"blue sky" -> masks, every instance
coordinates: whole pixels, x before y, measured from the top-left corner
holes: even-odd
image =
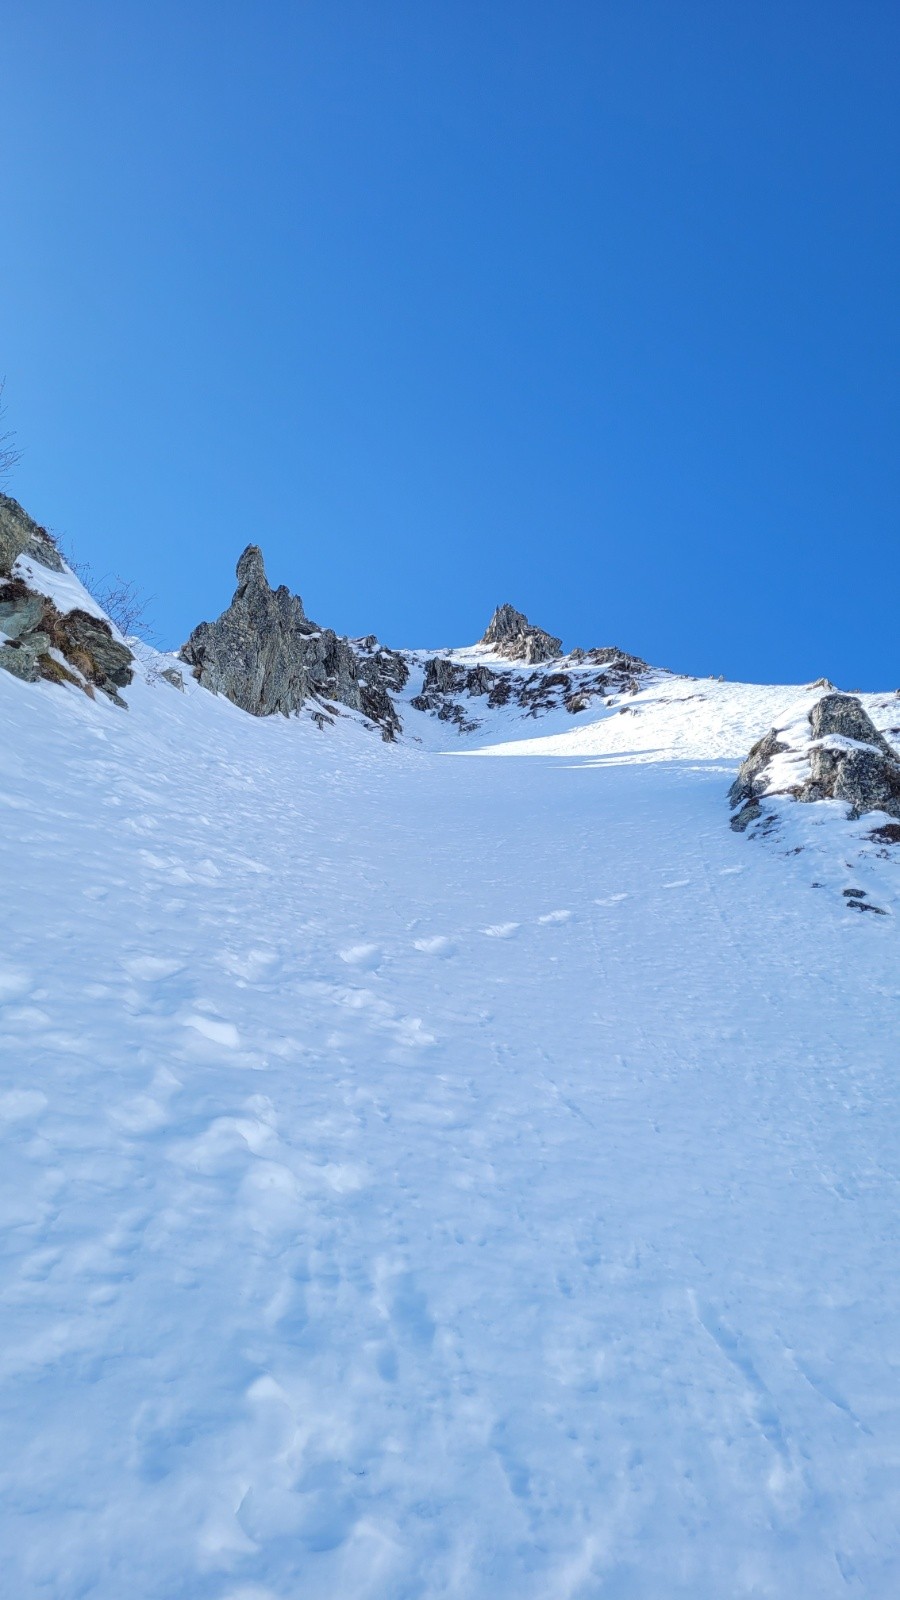
[[[727,0],[267,0],[262,4],[9,0],[4,4],[3,251],[0,352],[8,417],[26,454],[7,487],[98,571],[121,571],[150,594],[158,636],[171,645],[229,601],[236,557],[250,539],[263,545],[271,579],[298,590],[317,621],[405,644],[463,643],[480,634],[495,604],[507,598],[571,645],[617,643],[677,670],[792,682],[826,673],[846,688],[900,684],[898,633],[899,12],[892,0],[769,4]]]

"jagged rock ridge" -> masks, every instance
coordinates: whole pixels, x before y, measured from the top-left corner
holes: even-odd
[[[236,570],[238,586],[229,608],[213,623],[200,623],[180,652],[202,686],[225,696],[252,715],[293,714],[311,697],[327,705],[333,701],[365,715],[380,726],[385,738],[394,739],[401,725],[385,684],[402,686],[408,671],[400,655],[376,647],[364,653],[355,651],[349,641],[308,619],[301,599],[283,586],[274,591],[267,580],[261,548],[250,544],[240,557]]]
[[[432,713],[442,721],[456,725],[461,733],[472,731],[480,725],[472,701],[483,697],[490,711],[511,704],[532,717],[560,708],[574,715],[587,710],[594,701],[638,693],[641,677],[649,668],[639,659],[612,648],[588,652],[574,652],[560,663],[559,669],[551,672],[536,670],[529,673],[493,668],[482,662],[472,666],[439,655],[426,661],[422,689],[409,703],[414,709]],[[604,670],[584,671],[584,667],[599,666]]]
[[[562,654],[562,640],[529,623],[525,615],[517,611],[509,604],[503,604],[496,609],[480,643],[511,660],[522,660],[529,664],[536,664],[556,658]]]
[[[213,623],[201,623],[180,652],[202,686],[227,697],[252,715],[293,714],[311,700],[316,707],[312,715],[323,724],[342,706],[360,712],[378,725],[387,739],[395,738],[403,725],[393,697],[401,693],[410,676],[410,664],[421,665],[421,655],[385,649],[373,635],[350,641],[308,619],[301,599],[283,586],[273,591],[267,579],[261,549],[253,544],[244,551],[237,565],[238,587],[228,609]],[[614,648],[576,652],[560,661],[560,671],[505,669],[486,662],[464,663],[444,655],[425,658],[422,689],[408,702],[414,710],[430,713],[464,733],[479,727],[477,700],[483,699],[491,710],[511,703],[532,716],[562,706],[573,714],[586,709],[595,697],[635,692],[647,664]],[[480,643],[493,654],[534,667],[560,657],[561,641],[537,628],[511,606],[500,606]]]

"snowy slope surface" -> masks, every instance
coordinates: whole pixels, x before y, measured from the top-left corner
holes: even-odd
[[[468,741],[424,714],[403,713],[410,740],[390,748],[348,716],[323,733],[306,718],[255,720],[195,686],[135,681],[126,712],[68,689],[0,677],[3,939],[0,968],[2,1298],[0,1511],[7,1600],[644,1600],[896,1596],[900,1591],[900,1351],[896,867],[839,808],[784,805],[783,829],[759,842],[729,831],[725,792],[741,757],[803,692],[651,677],[629,706],[535,720],[501,712]],[[862,875],[888,916],[852,917],[841,891]],[[880,726],[889,725],[888,699],[865,697]]]

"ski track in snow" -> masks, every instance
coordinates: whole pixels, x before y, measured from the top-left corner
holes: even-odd
[[[0,675],[0,715],[11,736],[0,791],[6,930],[0,961],[3,1270],[0,1368],[3,1590],[10,1600],[569,1600],[891,1597],[900,1592],[900,1273],[898,1267],[897,963],[893,918],[849,917],[837,894],[814,892],[806,866],[729,832],[723,794],[732,770],[787,691],[724,692],[664,749],[639,744],[627,716],[511,745],[389,749],[348,720],[323,735],[306,722],[255,721],[201,691],[135,684],[128,712]]]

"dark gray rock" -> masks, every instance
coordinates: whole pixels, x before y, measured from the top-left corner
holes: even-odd
[[[426,662],[422,691],[409,702],[415,710],[435,713],[440,720],[452,722],[464,732],[476,726],[455,697],[486,698],[490,710],[513,704],[535,719],[549,710],[564,708],[573,713],[586,709],[594,696],[604,694],[610,682],[620,683],[615,670],[579,675],[576,681],[571,671],[535,669],[525,675],[519,670],[489,667],[483,661],[471,667],[446,657],[433,657]],[[640,686],[629,676],[622,679],[635,693]],[[624,657],[625,661],[636,665],[637,658]],[[620,652],[613,651],[610,655],[619,660]]]
[[[436,712],[440,720],[454,722],[461,731],[471,731],[479,725],[467,717],[463,707],[449,698],[464,693],[474,697],[488,696],[488,702],[491,707],[505,704],[511,696],[513,674],[500,675],[481,663],[468,668],[443,657],[434,657],[426,663],[422,691],[409,702],[416,710]]]
[[[35,629],[39,623],[44,609],[44,598],[30,591],[23,581],[17,578],[0,585],[0,632],[14,639]]]
[[[401,653],[378,645],[370,659],[381,684],[387,691],[400,692],[404,688],[409,678],[409,667]]]
[[[900,762],[886,738],[878,731],[858,699],[847,694],[831,693],[819,700],[810,712],[810,724],[815,741],[810,756],[810,780],[799,797],[806,802],[830,797],[845,802],[856,816],[873,811],[882,811],[900,817]]]
[[[738,812],[731,818],[730,825],[735,832],[744,832],[751,823],[759,819],[762,814],[762,808],[757,800],[747,800]]]
[[[359,710],[380,727],[384,738],[388,741],[395,739],[402,727],[399,716],[381,677],[379,663],[374,659],[357,661],[359,677]]]
[[[844,802],[855,816],[878,810],[900,818],[900,760],[885,737],[878,731],[857,697],[829,692],[811,708],[809,719],[814,741],[809,750],[810,778],[799,787],[784,787],[783,791],[806,803],[835,799]],[[789,748],[774,729],[755,745],[742,765],[728,795],[732,806],[745,806],[731,825],[740,829],[747,825],[741,819],[769,788],[771,759]]]
[[[17,501],[10,496],[0,493],[0,574],[9,573],[16,558],[22,554],[55,571],[63,571],[64,564],[51,535],[28,515]]]
[[[742,764],[729,792],[729,799],[732,806],[752,800],[765,789],[768,767],[773,757],[787,750],[788,746],[778,738],[777,732],[773,729],[754,745]]]
[[[466,675],[465,669],[446,658],[436,657],[427,662],[424,676],[422,694],[426,695],[434,693],[444,694],[461,692],[464,688]]]
[[[562,643],[560,639],[530,624],[527,618],[507,603],[497,608],[480,642],[511,660],[522,660],[530,664],[535,664],[558,657],[562,652]]]
[[[51,643],[49,635],[42,633],[33,633],[23,638],[20,638],[0,648],[0,667],[26,682],[36,682],[42,675],[41,660],[49,651]]]
[[[873,811],[881,811],[900,818],[900,763],[878,751],[866,749],[855,749],[847,752],[839,766],[834,779],[833,797],[848,803],[857,816]]]
[[[873,746],[892,758],[893,752],[885,739],[875,727],[860,701],[855,696],[839,693],[832,693],[824,696],[811,708],[809,718],[814,740],[836,735]]]
[[[358,656],[348,641],[308,620],[301,599],[283,586],[274,591],[267,581],[261,549],[251,544],[243,553],[235,569],[239,585],[228,609],[213,623],[201,623],[193,632],[180,653],[202,686],[224,695],[252,715],[293,714],[312,696],[342,704],[378,722],[386,738],[392,738],[401,724],[380,675],[377,657]],[[393,652],[389,652],[388,672],[395,678],[399,675]]]
[[[497,675],[482,663],[468,670],[466,677],[466,686],[467,692],[473,695],[489,695],[497,683]]]

